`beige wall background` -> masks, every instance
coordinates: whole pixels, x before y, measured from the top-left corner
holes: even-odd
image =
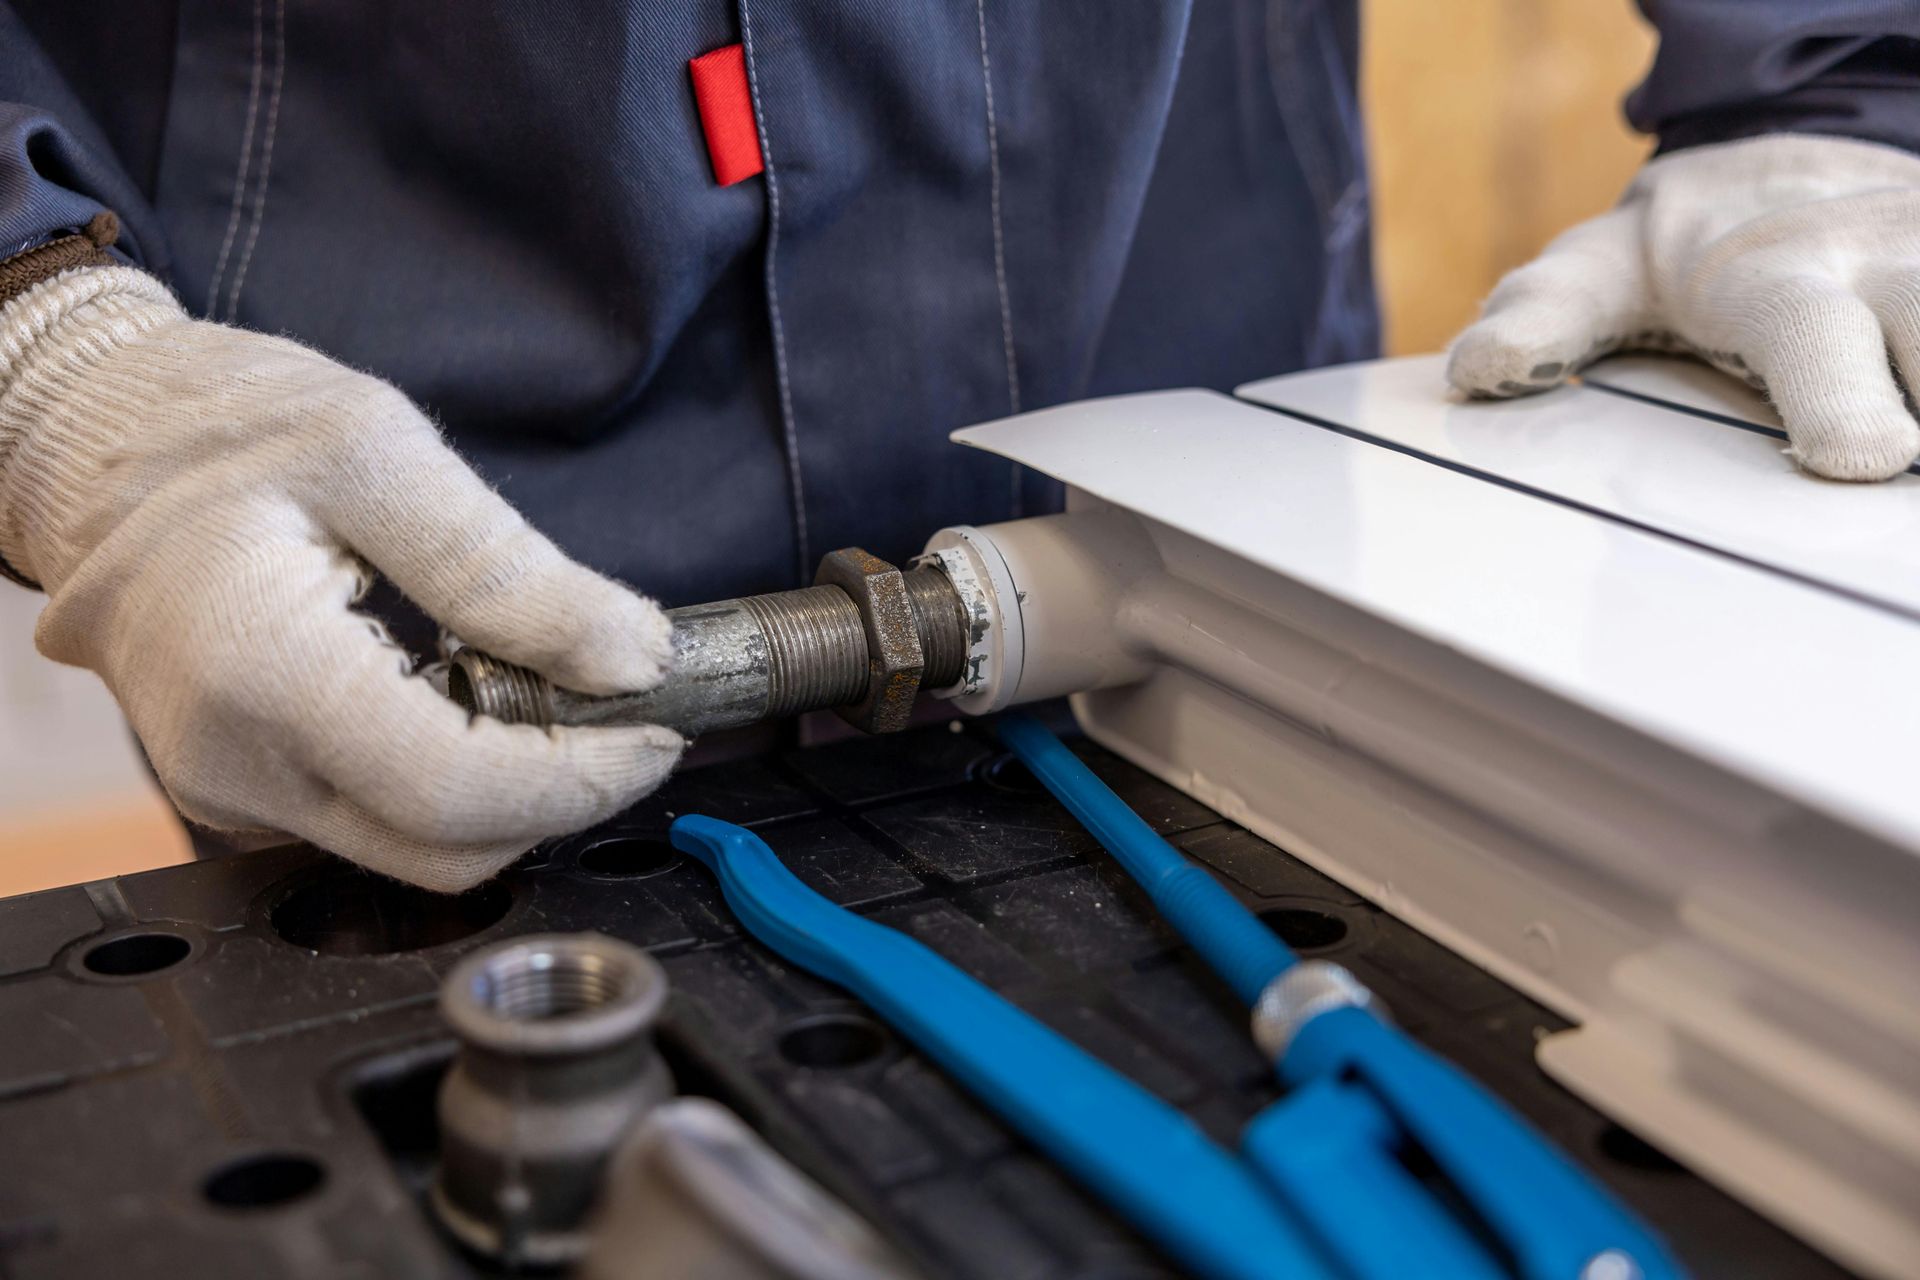
[[[1617,103],[1649,59],[1652,41],[1627,0],[1365,0],[1365,81],[1371,125],[1376,195],[1377,251],[1390,353],[1437,350],[1474,315],[1478,303],[1502,272],[1524,261],[1564,226],[1608,207],[1649,147],[1622,123]],[[89,673],[53,666],[32,652],[31,631],[41,598],[0,583],[0,896],[183,860],[188,846],[170,810],[149,779],[110,696]]]
[[[1618,104],[1651,60],[1654,39],[1630,0],[1363,0],[1363,94],[1369,117],[1375,187],[1376,257],[1386,318],[1386,350],[1393,355],[1437,350],[1476,315],[1479,302],[1504,272],[1525,262],[1564,227],[1610,207],[1652,145],[1626,126]]]
[[[32,630],[44,598],[0,581],[0,896],[108,876],[187,859],[189,851],[183,831],[146,771],[136,745],[110,694],[92,673],[50,663],[33,649]]]

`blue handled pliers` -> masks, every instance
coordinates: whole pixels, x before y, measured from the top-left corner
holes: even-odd
[[[1210,875],[1181,856],[1039,722],[1017,713],[999,721],[999,737],[1043,784],[1099,839],[1203,958],[1254,1010],[1254,1033],[1290,1091],[1248,1125],[1242,1150],[1342,1270],[1357,1280],[1442,1276],[1473,1280],[1672,1280],[1684,1274],[1661,1240],[1532,1128],[1463,1074],[1378,1017],[1379,1005],[1351,973],[1326,961],[1302,961]],[[1447,1196],[1410,1171],[1408,1156],[1419,1156],[1449,1186]]]
[[[1213,1144],[1179,1112],[1027,1015],[917,942],[836,906],[801,884],[753,832],[708,817],[682,816],[671,827],[671,842],[715,871],[728,902],[749,932],[793,962],[852,991],[1044,1151],[1195,1272],[1210,1277],[1491,1280],[1675,1280],[1683,1274],[1660,1240],[1526,1124],[1464,1076],[1380,1019],[1370,993],[1346,970],[1322,961],[1302,961],[1205,872],[1179,855],[1038,723],[1017,715],[1001,721],[1002,739],[1144,887],[1158,908],[1254,1010],[1254,1031],[1290,1092],[1247,1125],[1238,1156]],[[1414,1174],[1408,1157],[1418,1157],[1448,1188]]]
[[[730,907],[750,933],[788,960],[853,992],[1044,1152],[1119,1209],[1124,1216],[1195,1273],[1223,1280],[1333,1280],[1336,1275],[1251,1167],[1204,1135],[1183,1114],[1020,1010],[912,938],[840,908],[799,882],[759,837],[736,825],[690,814],[671,824],[671,842],[713,870]]]

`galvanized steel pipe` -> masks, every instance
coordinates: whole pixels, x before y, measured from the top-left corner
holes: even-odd
[[[874,668],[861,606],[840,586],[824,585],[668,610],[674,628],[672,669],[659,687],[642,693],[597,697],[556,686],[537,674],[473,649],[462,649],[451,659],[448,693],[466,709],[511,723],[546,725],[661,724],[689,736],[819,709],[846,707],[860,700]],[[924,663],[919,688],[939,690],[959,682],[966,651],[966,624],[958,597],[943,570],[924,566],[901,573]]]

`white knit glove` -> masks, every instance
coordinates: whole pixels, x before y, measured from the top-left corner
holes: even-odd
[[[654,727],[539,730],[469,717],[421,678],[379,625],[349,608],[368,586],[364,556],[421,607],[466,640],[572,688],[596,693],[643,689],[657,682],[670,651],[668,622],[652,603],[567,559],[471,472],[399,390],[288,341],[190,319],[157,280],[128,267],[69,271],[0,309],[0,556],[49,594],[35,637],[46,657],[97,671],[121,703],[168,793],[186,817],[215,829],[288,831],[379,871],[443,892],[477,884],[541,838],[587,826],[616,812],[660,783],[684,746],[674,732]]]
[[[1888,146],[1828,137],[1781,134],[1676,152],[1649,162],[1615,209],[1563,233],[1536,260],[1504,277],[1486,304],[1483,317],[1453,343],[1448,378],[1473,396],[1504,397],[1548,389],[1599,356],[1624,348],[1689,351],[1768,394],[1787,428],[1791,455],[1809,471],[1844,480],[1879,480],[1900,473],[1920,452],[1920,426],[1894,375],[1920,390],[1920,157]]]

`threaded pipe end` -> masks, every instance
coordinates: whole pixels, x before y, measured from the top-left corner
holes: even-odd
[[[450,659],[448,673],[448,695],[471,714],[486,715],[510,724],[550,725],[555,717],[552,686],[545,678],[528,669],[501,660],[473,648],[462,648]]]
[[[924,655],[921,689],[941,690],[958,683],[963,675],[967,648],[967,621],[961,598],[944,570],[928,565],[906,571],[903,576]]]
[[[765,716],[772,718],[854,702],[864,693],[868,675],[868,654],[865,633],[858,607],[842,588],[827,585],[743,598],[740,603],[760,627],[765,638],[769,665],[769,700]]]

